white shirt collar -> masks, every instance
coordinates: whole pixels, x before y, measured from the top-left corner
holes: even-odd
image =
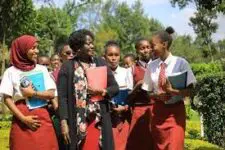
[[[163,63],[167,64],[165,65],[168,66],[172,59],[173,56],[170,52],[168,56],[163,62],[159,57],[160,63],[159,61],[159,66]]]
[[[148,63],[145,62],[141,60],[139,60],[140,65],[143,67],[147,67],[147,63],[148,64],[153,60],[150,59]]]
[[[117,74],[119,71],[121,67],[118,65],[115,71],[112,72],[115,74]]]

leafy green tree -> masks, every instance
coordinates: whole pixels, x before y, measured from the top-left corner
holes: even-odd
[[[59,8],[43,7],[41,7],[41,8],[37,10],[37,14],[36,21],[37,22],[36,26],[37,28],[35,32],[38,37],[40,37],[40,42],[39,47],[41,55],[42,54],[46,54],[50,55],[54,52],[53,48],[57,45],[56,41],[63,36],[67,36],[71,33],[72,29],[72,24],[70,18],[67,13],[63,10]]]
[[[184,8],[186,6],[190,3],[191,3],[195,4],[197,11],[195,14],[195,16],[190,18],[191,23],[190,24],[193,28],[198,37],[196,37],[202,40],[199,40],[199,41],[203,48],[204,46],[204,52],[207,52],[205,56],[210,56],[212,62],[213,60],[214,62],[214,56],[213,58],[214,52],[213,54],[213,49],[212,34],[215,33],[218,27],[217,23],[215,23],[215,19],[216,19],[219,12],[224,13],[225,13],[225,1],[217,0],[170,0],[172,5],[175,6],[177,3],[180,8]]]
[[[134,41],[139,38],[142,37],[150,37],[151,33],[155,31],[163,28],[161,24],[156,20],[155,19],[151,19],[145,14],[143,9],[142,6],[141,1],[136,1],[130,8],[127,3],[123,2],[124,3],[120,3],[117,1],[107,1],[104,5],[102,9],[102,18],[100,23],[101,25],[99,31],[102,32],[105,30],[107,34],[110,29],[112,33],[117,33],[117,36],[114,36],[119,43],[121,47],[122,51],[123,54],[127,53],[134,52]],[[95,33],[98,34],[98,31]]]
[[[225,52],[225,39],[221,40],[219,40],[216,45],[217,45],[217,48],[219,52]]]
[[[67,0],[62,8],[57,8],[55,3],[54,0],[42,0],[47,5],[45,5],[36,11],[38,12],[37,19],[38,24],[37,26],[36,35],[41,38],[40,39],[39,48],[41,50],[41,54],[46,54],[50,55],[54,52],[54,48],[56,50],[58,46],[66,41],[70,33],[78,27],[78,19],[81,14],[85,13],[86,9],[87,10],[86,6],[88,5],[95,4],[97,0]]]
[[[73,30],[74,30],[78,27],[78,23],[79,17],[83,14],[84,14],[90,9],[92,9],[91,5],[92,6],[93,6],[101,0],[67,0],[64,6],[63,5],[63,9],[70,17],[70,18],[72,25]]]
[[[215,11],[210,11],[206,9],[202,8],[199,8],[199,10],[195,15],[195,17],[191,17],[191,25],[192,25],[194,30],[198,37],[202,39],[201,42],[202,40],[201,44],[204,46],[207,46],[207,50],[209,53],[210,58],[211,56],[211,61],[214,61],[213,55],[212,38],[211,38],[213,33],[215,33],[218,27],[218,25],[213,21],[215,20],[217,16]]]
[[[34,23],[33,18],[35,18],[35,11],[33,5],[32,0],[1,0],[0,3],[0,39],[1,67],[1,75],[5,69],[7,54],[8,56],[8,45],[10,45],[12,40],[22,34],[27,34],[32,33],[34,25],[33,26]]]
[[[101,26],[100,26],[95,37],[95,42],[96,44],[97,54],[100,55],[104,54],[104,47],[105,43],[109,40],[117,40],[118,38],[118,33],[115,31],[109,28],[105,28]]]
[[[194,44],[192,39],[191,36],[187,35],[183,35],[185,36],[178,36],[174,41],[171,47],[171,50],[173,54],[179,56],[183,57],[191,63],[200,62],[202,62],[203,61],[202,54],[201,50],[198,48],[196,44]]]
[[[189,4],[191,3],[195,3],[198,7],[201,7],[207,10],[211,11],[216,10],[218,12],[220,12],[225,13],[225,1],[223,0],[170,0],[171,3],[174,7],[177,4],[180,8],[184,8],[185,7]]]

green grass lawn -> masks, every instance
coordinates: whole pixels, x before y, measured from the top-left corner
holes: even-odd
[[[9,138],[8,140],[9,136],[9,128],[7,129],[0,129],[0,150],[9,150]]]

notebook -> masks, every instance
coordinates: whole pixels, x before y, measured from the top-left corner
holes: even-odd
[[[86,74],[88,82],[88,86],[89,86],[94,89],[106,89],[107,85],[107,67],[105,66],[102,66],[98,67],[93,67],[86,69]],[[104,99],[103,98],[103,97],[99,95],[97,96],[93,96],[89,99],[93,102],[99,101]]]
[[[36,91],[43,91],[47,90],[45,88],[45,84],[43,72],[31,72],[29,73],[23,74],[23,76],[22,80],[29,80],[32,84],[33,89]],[[39,98],[33,97],[26,99],[26,103],[29,109],[33,109],[42,107],[47,105],[47,101]]]
[[[168,76],[168,80],[169,80],[173,88],[178,89],[182,89],[186,88],[187,80],[187,71],[182,72],[176,73],[175,73],[171,75]],[[184,97],[180,95],[175,95],[177,96],[172,96],[169,100],[164,103],[167,104],[173,104],[178,102],[182,100],[183,100]]]
[[[119,92],[116,96],[112,98],[112,101],[114,104],[121,105],[123,106],[128,104],[127,99],[129,93],[129,89],[122,89],[124,90],[119,90]]]

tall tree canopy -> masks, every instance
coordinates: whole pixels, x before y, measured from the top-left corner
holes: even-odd
[[[163,27],[160,22],[154,19],[150,19],[144,12],[143,8],[142,7],[141,1],[137,1],[131,6],[124,2],[122,3],[118,3],[118,1],[108,1],[103,5],[101,16],[102,14],[101,24],[98,29],[96,35],[97,35],[96,39],[100,41],[101,39],[100,35],[102,35],[98,33],[104,33],[108,36],[109,40],[111,38],[118,41],[121,47],[122,51],[123,54],[127,53],[134,52],[134,43],[137,38],[144,37],[150,37],[153,31],[154,32],[163,28]],[[106,35],[102,42],[106,42],[104,40],[107,40]],[[100,49],[103,47],[99,47]],[[99,44],[102,45],[104,44]]]
[[[194,16],[190,18],[190,24],[193,28],[195,32],[197,35],[197,37],[202,46],[207,47],[207,49],[208,53],[211,58],[211,61],[214,61],[213,55],[212,42],[212,34],[215,33],[218,27],[217,23],[215,21],[218,15],[218,13],[225,13],[225,1],[223,0],[170,0],[172,5],[174,6],[177,4],[180,8],[184,8],[185,7],[189,4],[191,3],[195,5],[197,11],[196,11]]]

